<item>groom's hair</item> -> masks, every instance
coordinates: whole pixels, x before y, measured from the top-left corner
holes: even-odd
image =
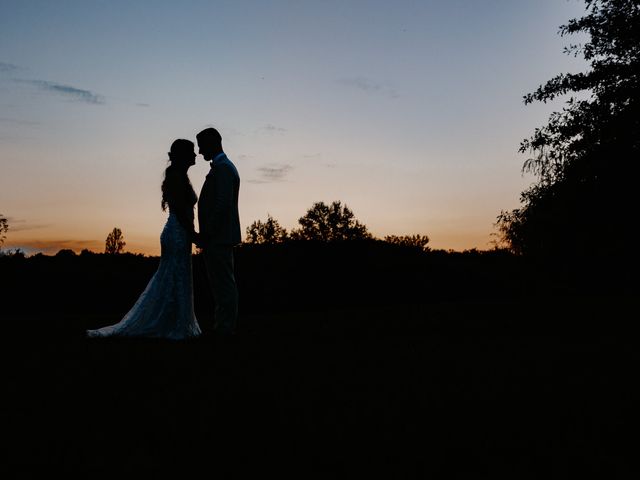
[[[203,130],[196,135],[197,141],[213,145],[220,146],[222,142],[222,138],[219,132],[215,128],[211,127]]]

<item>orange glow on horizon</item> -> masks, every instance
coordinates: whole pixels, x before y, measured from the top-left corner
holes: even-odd
[[[105,240],[89,239],[88,240],[63,238],[36,238],[26,235],[20,235],[21,232],[17,232],[13,235],[9,231],[2,249],[6,251],[20,249],[28,255],[39,253],[47,255],[54,255],[60,250],[69,249],[78,254],[85,249],[97,253],[104,252]],[[448,233],[440,232],[436,234],[422,233],[430,236],[429,248],[436,249],[459,251],[476,248],[480,250],[486,250],[493,247],[487,239],[487,232]],[[141,254],[148,256],[160,256],[160,244],[159,233],[157,239],[152,239],[148,237],[136,237],[128,238],[125,230],[124,237],[126,244],[124,251],[128,253]],[[378,238],[384,238],[385,234],[373,234]]]

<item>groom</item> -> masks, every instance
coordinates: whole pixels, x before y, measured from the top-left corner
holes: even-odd
[[[200,246],[203,251],[209,281],[215,303],[214,331],[224,335],[233,335],[237,333],[238,295],[235,279],[233,247],[241,242],[241,235],[238,206],[240,179],[236,168],[223,151],[221,135],[215,128],[207,128],[196,135],[200,154],[211,163],[211,168],[202,187],[198,202],[198,216],[200,235]]]

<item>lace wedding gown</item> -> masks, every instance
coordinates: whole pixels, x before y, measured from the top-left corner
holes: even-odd
[[[119,323],[94,330],[87,330],[87,336],[92,337],[127,336],[165,338],[178,340],[200,335],[201,331],[194,312],[191,245],[187,232],[180,223],[175,213],[170,213],[160,237],[161,243],[161,257],[159,267],[134,305]]]

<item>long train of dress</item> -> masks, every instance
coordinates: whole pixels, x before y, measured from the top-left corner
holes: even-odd
[[[179,222],[175,214],[171,212],[160,236],[161,244],[161,258],[158,268],[145,289],[129,312],[116,324],[93,330],[87,330],[87,336],[92,337],[125,336],[148,337],[178,339],[193,337],[202,334],[194,310],[191,248],[191,242],[186,231]]]

